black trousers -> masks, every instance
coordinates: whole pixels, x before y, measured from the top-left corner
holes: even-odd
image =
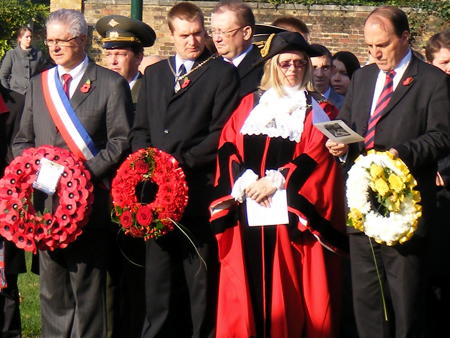
[[[359,338],[410,337],[425,337],[427,329],[426,320],[426,301],[427,273],[424,262],[425,248],[425,242],[415,238],[404,244],[391,247],[378,244],[371,240],[374,251],[387,306],[388,322],[384,318],[383,306],[380,286],[376,271],[375,263],[368,237],[361,233],[350,235],[350,250],[354,311]]]
[[[208,337],[214,337],[215,309],[217,294],[217,275],[218,267],[216,243],[213,237],[208,241],[197,242],[197,249],[207,264],[207,270],[188,241],[177,229],[157,240],[149,240],[146,245],[146,276],[145,285],[147,317],[142,336],[146,338],[155,337],[174,337],[178,338],[189,337],[203,338]]]
[[[17,338],[21,337],[21,322],[19,304],[19,294],[17,282],[18,274],[15,273],[11,274],[6,274],[6,278],[8,286],[0,292],[0,338],[6,337],[11,338],[17,337]]]

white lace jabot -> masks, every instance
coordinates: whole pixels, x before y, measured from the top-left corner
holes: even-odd
[[[294,141],[299,142],[303,131],[307,107],[306,92],[304,89],[285,87],[284,89],[287,95],[280,97],[276,91],[272,88],[266,91],[261,97],[259,102],[250,113],[243,125],[240,132],[244,135],[266,135],[270,137],[280,137]]]

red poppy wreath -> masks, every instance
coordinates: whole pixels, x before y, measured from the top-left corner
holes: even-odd
[[[112,183],[113,212],[112,219],[121,226],[125,233],[135,237],[142,237],[146,240],[153,238],[159,238],[174,229],[174,224],[180,220],[188,201],[188,189],[184,173],[175,158],[168,154],[155,148],[141,149],[130,155],[121,165]],[[151,182],[156,185],[157,189],[153,202],[147,203],[139,202],[136,193],[136,187],[141,183]]]
[[[0,181],[0,235],[15,243],[17,247],[33,252],[40,250],[53,250],[57,248],[65,248],[81,234],[82,228],[87,222],[90,209],[93,199],[93,186],[90,180],[90,174],[81,160],[77,159],[70,151],[52,146],[42,146],[38,148],[27,148],[21,156],[16,157],[5,170],[5,174]],[[35,211],[32,201],[33,193],[33,185],[40,167],[42,157],[65,166],[56,188],[55,195],[59,202],[53,215],[49,211],[40,212]]]

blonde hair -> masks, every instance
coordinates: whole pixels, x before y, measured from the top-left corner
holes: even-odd
[[[283,83],[278,70],[280,65],[278,65],[280,54],[278,54],[266,61],[264,67],[264,71],[260,85],[260,89],[265,90],[272,88],[277,92],[279,96],[284,96],[287,94],[283,87]],[[304,88],[309,91],[313,91],[314,87],[312,81],[312,65],[309,56],[305,52],[301,51],[294,51],[300,53],[307,61],[300,86],[300,88]]]

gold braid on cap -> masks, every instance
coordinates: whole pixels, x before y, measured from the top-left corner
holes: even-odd
[[[265,43],[263,48],[261,48],[260,53],[263,58],[267,56],[269,52],[271,43],[275,35],[273,32],[272,34],[270,34]]]
[[[141,43],[141,42],[138,38],[134,37],[123,37],[118,36],[114,37],[109,37],[102,39],[102,41],[103,43],[108,42],[132,42]]]

